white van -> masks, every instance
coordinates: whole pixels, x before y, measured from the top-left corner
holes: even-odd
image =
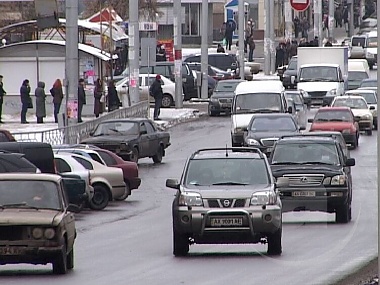
[[[292,106],[288,111],[286,100],[284,94],[284,88],[280,80],[257,80],[253,81],[250,81],[239,83],[236,88],[231,111],[231,132],[232,146],[243,146],[244,140],[244,130],[248,125],[253,114],[258,113],[284,113],[286,112],[293,113]]]
[[[377,30],[372,30],[374,31],[369,32],[367,36],[367,43],[366,54],[366,58],[368,62],[368,64],[371,70],[376,63],[377,65]]]

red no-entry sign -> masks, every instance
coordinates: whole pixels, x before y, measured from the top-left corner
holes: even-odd
[[[306,10],[310,5],[310,0],[290,0],[291,7],[295,10],[301,12]]]

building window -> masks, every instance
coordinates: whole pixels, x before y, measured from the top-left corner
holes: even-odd
[[[199,12],[199,7],[201,7],[197,4],[183,4],[184,7],[185,5],[185,27],[184,34],[187,35],[198,36],[199,34],[199,25],[200,21]]]

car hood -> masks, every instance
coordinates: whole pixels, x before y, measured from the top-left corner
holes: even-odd
[[[214,91],[212,95],[212,98],[233,98],[234,94],[233,92],[226,92],[218,91]]]
[[[354,116],[358,116],[371,115],[371,114],[370,110],[366,109],[351,109],[354,115]]]
[[[337,83],[339,82],[298,82],[297,88],[299,89],[297,90],[303,90],[308,92],[329,91],[337,88]]]
[[[313,122],[311,126],[311,131],[315,131],[319,130],[324,131],[341,131],[346,129],[350,129],[352,127],[352,123],[350,122]]]
[[[90,137],[80,142],[90,144],[94,143],[95,144],[109,143],[126,141],[130,141],[136,139],[137,139],[138,135],[122,135],[124,136],[118,135],[103,135],[105,136],[100,136]]]
[[[195,189],[191,189],[187,188],[186,191],[191,192],[195,192],[201,194],[203,199],[212,199],[223,198],[228,199],[241,198],[245,198],[249,199],[254,192],[261,191],[269,191],[271,186],[263,185],[232,186],[230,185],[226,186],[218,185],[216,186],[207,186],[199,187]]]
[[[294,132],[287,131],[283,131],[265,132],[254,132],[250,131],[252,132],[248,132],[247,138],[251,138],[256,140],[267,139],[272,138],[277,139],[283,136],[288,135],[292,135],[298,133],[298,131],[292,131]]]
[[[342,167],[337,165],[322,165],[310,164],[308,165],[271,165],[272,172],[275,177],[280,177],[284,175],[285,174],[298,174],[302,175],[313,174],[323,174],[326,176],[332,176],[342,174]]]
[[[0,225],[48,225],[52,226],[56,225],[61,221],[63,217],[63,213],[57,210],[53,210],[41,209],[42,210],[19,208],[14,208],[10,209],[0,209]]]

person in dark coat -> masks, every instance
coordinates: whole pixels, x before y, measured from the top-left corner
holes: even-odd
[[[297,49],[298,47],[297,40],[292,40],[292,43],[291,44],[288,52],[289,56],[289,61],[293,56],[297,55]]]
[[[2,81],[3,77],[4,76],[0,75],[0,123],[5,123],[1,120],[2,112],[2,108],[4,96],[6,95],[6,92],[3,87],[3,83]]]
[[[82,117],[83,104],[84,106],[86,103],[86,96],[84,86],[85,82],[83,78],[81,78],[80,80],[79,78],[78,91],[78,111],[77,115],[78,119],[78,123],[79,123],[83,122]]]
[[[235,24],[234,20],[231,19],[226,22],[225,38],[226,40],[226,50],[231,50],[233,35],[234,30],[235,32],[236,26],[236,22]]]
[[[43,123],[43,118],[46,117],[46,107],[45,102],[46,100],[46,96],[44,88],[45,88],[45,83],[40,81],[39,83],[38,81],[38,86],[35,90],[36,104],[36,112],[37,122],[38,124]]]
[[[103,84],[100,78],[98,78],[95,83],[94,94],[94,113],[96,118],[98,118],[100,114],[101,112],[102,114],[102,104],[101,99],[103,95]]]
[[[21,123],[23,124],[27,124],[30,122],[27,122],[26,117],[27,111],[29,107],[32,107],[32,101],[30,95],[30,89],[29,80],[27,79],[25,79],[22,84],[21,88],[20,89],[20,94],[22,106],[21,115]]]
[[[275,68],[277,71],[277,68],[283,66],[285,62],[285,52],[286,46],[285,48],[285,44],[282,40],[276,48],[276,55]]]
[[[115,82],[114,80],[110,80],[108,86],[108,111],[110,112],[117,109],[121,106],[121,103],[115,86]]]
[[[149,90],[151,95],[153,96],[155,100],[154,113],[154,120],[159,120],[158,116],[160,115],[160,110],[162,102],[163,93],[162,89],[161,76],[158,74],[156,77]]]
[[[166,51],[161,44],[158,44],[156,47],[156,62],[162,62],[167,60],[166,57]]]
[[[60,111],[61,104],[63,99],[63,94],[62,83],[60,79],[56,79],[51,89],[50,88],[50,92],[53,97],[53,101],[54,111],[53,110],[54,115],[55,123],[58,123],[58,115]]]
[[[249,62],[253,62],[253,58],[255,47],[255,43],[253,35],[251,35],[248,40],[249,53],[248,60]]]

